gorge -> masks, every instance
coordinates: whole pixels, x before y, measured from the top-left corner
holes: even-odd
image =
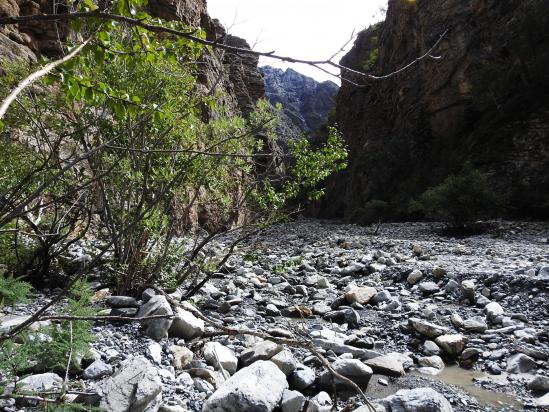
[[[41,411],[176,412],[431,412],[548,411],[549,405],[549,134],[549,2],[545,0],[389,0],[384,21],[363,29],[341,57],[341,85],[303,75],[297,66],[282,69],[265,63],[246,40],[230,33],[204,0],[129,0],[66,2],[47,0],[0,0],[0,72],[2,99],[30,72],[65,55],[88,34],[93,41],[80,57],[36,81],[21,93],[0,123],[0,412]],[[464,221],[436,220],[410,207],[437,197],[422,197],[430,187],[445,188],[442,206],[465,205]],[[81,27],[60,18],[1,23],[8,17],[96,13]],[[477,179],[459,180],[464,170],[473,170]],[[280,1],[284,13],[292,13],[291,2]],[[320,0],[312,13],[324,12]]]

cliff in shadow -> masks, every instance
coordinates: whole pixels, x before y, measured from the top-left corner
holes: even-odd
[[[379,199],[389,203],[394,218],[405,218],[409,201],[431,186],[438,184],[450,174],[459,172],[466,162],[489,174],[494,186],[505,200],[510,216],[549,217],[549,77],[546,72],[549,62],[549,2],[542,0],[477,0],[464,2],[460,0],[423,0],[415,2],[390,0],[386,20],[361,32],[352,49],[342,60],[343,65],[353,69],[381,74],[393,72],[425,53],[446,30],[447,34],[432,55],[439,58],[426,58],[404,72],[385,80],[369,81],[345,71],[343,77],[365,85],[360,88],[344,82],[336,98],[336,119],[348,145],[350,157],[349,168],[330,182],[328,197],[321,206],[323,216],[352,218],[368,200]]]

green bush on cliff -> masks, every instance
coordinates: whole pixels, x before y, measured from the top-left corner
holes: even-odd
[[[494,211],[497,201],[497,197],[487,176],[478,170],[466,166],[460,174],[449,176],[439,185],[429,189],[422,194],[419,201],[423,207],[427,218],[445,222],[449,228],[458,229],[466,229],[480,219],[490,217]]]

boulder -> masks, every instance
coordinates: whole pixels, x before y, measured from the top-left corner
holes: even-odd
[[[331,412],[332,408],[332,401],[330,395],[326,392],[322,391],[312,398],[310,400],[306,412]]]
[[[209,342],[204,345],[204,357],[209,364],[219,368],[219,365],[231,375],[235,373],[237,369],[238,360],[233,351],[217,342]]]
[[[417,269],[415,269],[409,274],[407,278],[407,282],[412,285],[414,285],[418,282],[423,278],[423,275],[421,271]]]
[[[383,399],[378,403],[382,404],[389,412],[453,412],[453,408],[447,399],[441,394],[430,388],[416,388],[414,389],[404,389],[400,390],[395,394]]]
[[[270,361],[258,361],[249,366],[244,368],[237,372],[217,389],[204,404],[202,412],[238,412],[245,411],[268,412],[273,411],[278,405],[282,397],[284,390],[288,388],[286,377],[274,363]]]
[[[461,353],[465,347],[467,340],[463,335],[457,334],[451,335],[443,335],[436,338],[435,341],[443,351],[449,355],[455,356]]]
[[[297,391],[288,390],[284,390],[282,397],[281,404],[282,412],[301,412],[305,403],[306,399],[304,395]]]
[[[473,317],[465,320],[463,323],[463,327],[466,331],[470,332],[474,332],[483,333],[488,329],[488,326],[483,316],[476,316],[478,317]]]
[[[118,370],[97,389],[102,397],[100,404],[100,408],[108,412],[157,412],[162,402],[162,385],[156,369],[145,357],[133,357],[122,362]]]
[[[495,302],[489,302],[484,308],[484,310],[486,314],[487,319],[491,322],[492,322],[499,316],[504,314],[504,310],[499,303]]]
[[[283,350],[283,347],[271,341],[266,340],[253,347],[242,352],[240,356],[240,361],[242,365],[247,366],[259,360],[269,360],[275,355]]]
[[[271,361],[276,364],[283,373],[287,376],[291,374],[295,370],[297,366],[297,361],[291,351],[286,349],[277,354],[271,358]]]
[[[31,375],[24,378],[19,381],[18,384],[21,390],[31,392],[41,392],[57,390],[61,388],[63,384],[63,379],[58,375],[54,373],[45,373],[43,374]]]
[[[529,382],[528,383],[528,389],[533,390],[531,391],[545,393],[549,392],[549,377],[547,376],[537,375]]]
[[[434,356],[430,356],[422,357],[418,358],[418,364],[423,367],[429,367],[439,369],[444,369],[445,365],[443,361],[439,356],[433,355]]]
[[[461,289],[464,300],[465,299],[469,301],[472,305],[475,301],[475,289],[476,285],[474,280],[469,279],[461,282]]]
[[[375,372],[383,375],[399,377],[404,375],[405,371],[402,363],[398,356],[388,354],[370,359],[363,362],[367,365]]]
[[[169,348],[174,358],[173,361],[173,365],[176,370],[180,370],[184,368],[192,361],[194,356],[193,352],[184,346],[173,345]]]
[[[408,322],[411,327],[419,333],[426,336],[430,338],[435,338],[444,334],[448,332],[448,328],[417,318],[409,318]]]
[[[194,314],[187,310],[178,307],[176,310],[175,317],[169,329],[169,337],[175,337],[182,338],[187,341],[201,336],[204,332],[204,321],[196,317]],[[154,296],[151,300],[155,298]]]
[[[345,293],[345,297],[346,301],[350,304],[357,303],[364,305],[368,303],[377,293],[376,289],[372,287],[354,287]]]
[[[511,356],[507,359],[507,364],[506,371],[510,373],[526,373],[533,369],[536,369],[537,365],[534,359],[522,353],[518,353]]]
[[[137,315],[137,317],[144,317],[158,315],[173,315],[172,309],[166,298],[160,294],[152,297],[149,301],[141,306]],[[168,331],[172,323],[172,319],[154,319],[143,322],[143,327],[144,325],[146,335],[158,341],[168,337]]]
[[[109,296],[106,300],[107,305],[114,308],[139,308],[140,306],[136,299],[132,297],[124,296]]]
[[[333,369],[340,374],[360,386],[366,387],[373,373],[372,368],[361,361],[356,359],[338,359],[332,363]],[[331,372],[326,370],[320,375],[320,385],[326,388],[331,386],[332,380],[332,376]],[[334,382],[338,385],[345,384],[341,380],[336,378]]]
[[[102,377],[111,375],[113,372],[112,366],[100,360],[96,360],[84,370],[83,375],[84,379],[91,379],[93,380],[102,378]]]
[[[303,390],[309,387],[314,383],[316,379],[316,375],[313,369],[307,366],[303,365],[298,365],[289,377],[288,381],[289,381],[291,387],[298,390]]]

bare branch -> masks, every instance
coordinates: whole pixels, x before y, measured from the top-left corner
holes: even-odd
[[[91,40],[92,36],[85,41],[62,58],[49,63],[40,69],[32,73],[20,82],[4,100],[0,106],[0,119],[3,118],[7,110],[20,93],[33,82],[47,74],[55,68],[75,57]]]
[[[373,80],[380,80],[392,77],[406,70],[427,57],[438,58],[430,55],[436,48],[449,31],[444,31],[432,47],[425,53],[399,69],[389,73],[378,76],[352,69],[335,62],[331,58],[324,60],[306,60],[277,54],[273,51],[269,52],[262,52],[228,45],[222,42],[207,40],[194,36],[195,31],[187,32],[166,27],[161,25],[151,24],[147,23],[146,21],[106,12],[97,11],[66,13],[68,14],[49,14],[5,17],[0,18],[0,25],[17,24],[22,22],[35,21],[52,21],[86,19],[112,20],[126,23],[133,26],[138,26],[153,32],[170,34],[187,39],[200,44],[214,48],[221,49],[232,53],[266,57],[289,63],[303,64],[312,66],[329,74],[338,77],[342,80],[356,86],[361,87],[362,85],[354,82],[343,75],[343,71],[354,74],[362,78]],[[330,66],[342,70],[341,77],[329,72],[321,66]]]

